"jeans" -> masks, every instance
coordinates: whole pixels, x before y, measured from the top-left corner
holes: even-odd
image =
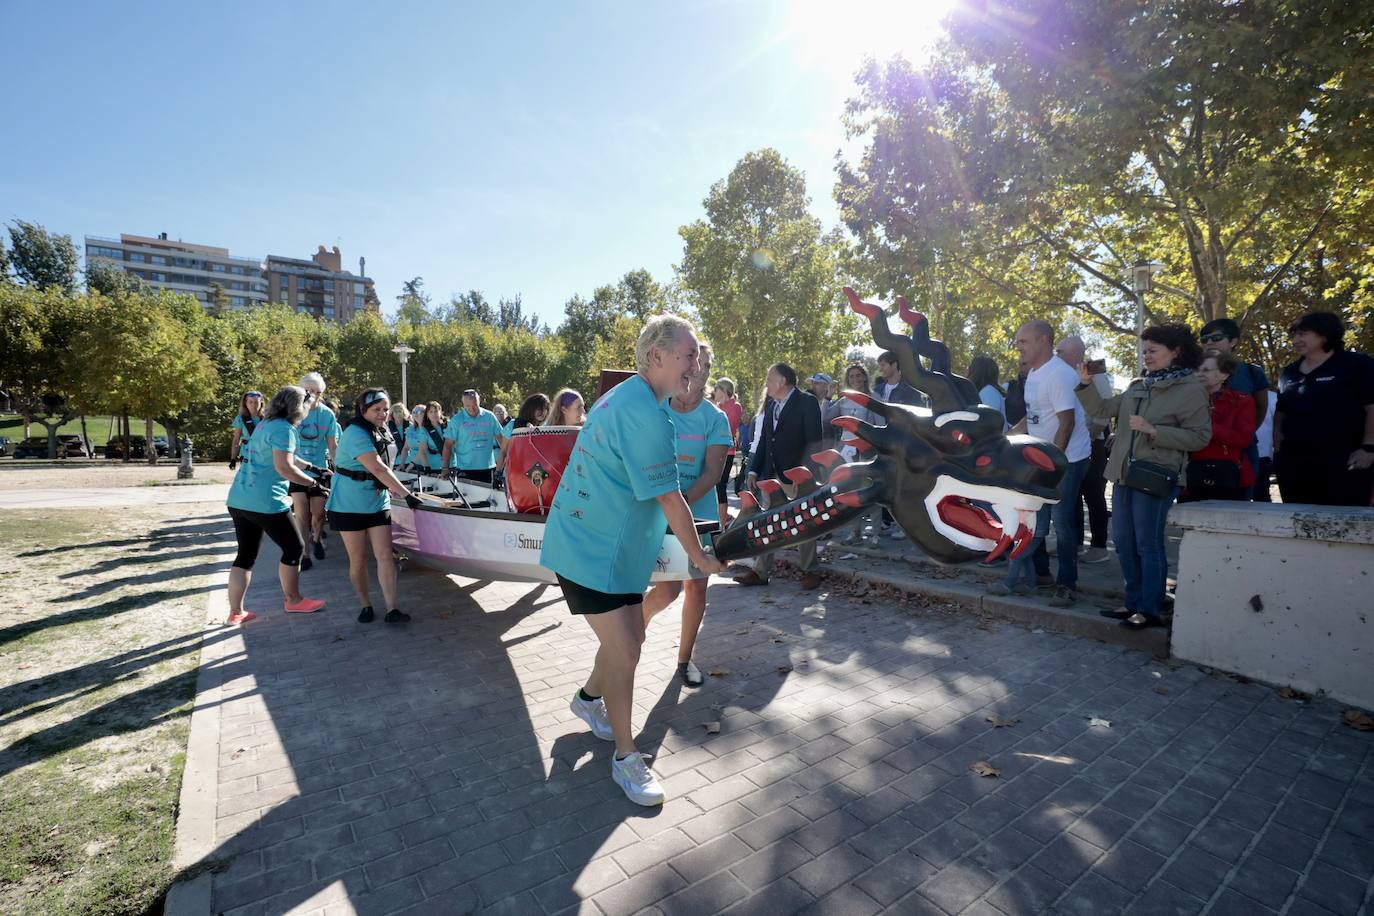
[[[1018,558],[1009,560],[1006,584],[1009,588],[1014,588],[1023,577],[1031,588],[1035,587],[1037,573],[1035,559],[1035,553],[1043,548],[1043,543],[1049,527],[1052,507],[1046,504],[1036,514],[1034,538],[1030,547]]]
[[[1165,528],[1168,511],[1179,493],[1176,486],[1167,497],[1156,497],[1115,483],[1113,487],[1113,506],[1112,519],[1113,537],[1125,584],[1125,607],[1149,617],[1158,618],[1162,612],[1166,588],[1167,560],[1165,549]]]
[[[1069,463],[1059,486],[1059,502],[1050,507],[1052,520],[1056,531],[1058,566],[1057,585],[1070,589],[1076,589],[1078,574],[1078,548],[1082,541],[1081,522],[1079,502],[1082,483],[1090,462],[1090,457]]]

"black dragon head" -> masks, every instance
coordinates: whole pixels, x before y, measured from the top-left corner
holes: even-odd
[[[1058,500],[1057,488],[1066,468],[1066,458],[1055,445],[1029,436],[1005,436],[1002,413],[981,403],[972,382],[951,372],[947,347],[929,337],[928,320],[898,297],[901,316],[913,328],[910,338],[891,332],[880,306],[862,301],[852,289],[844,288],[852,309],[869,319],[875,343],[894,353],[905,380],[928,397],[930,408],[885,403],[860,392],[845,391],[843,396],[867,408],[885,422],[880,426],[843,416],[833,421],[868,460],[847,463],[834,449],[813,455],[814,468],[793,468],[786,475],[799,493],[791,502],[782,502],[782,484],[772,480],[759,483],[762,503],[751,496],[743,499],[741,515],[714,540],[715,556],[726,561],[758,554],[817,537],[850,524],[877,504],[885,506],[912,540],[931,558],[952,563],[1023,553],[1032,543],[1037,510]]]

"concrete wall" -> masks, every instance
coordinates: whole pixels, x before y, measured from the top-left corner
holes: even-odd
[[[1171,648],[1173,656],[1307,692],[1323,691],[1334,698],[1369,709],[1374,707],[1374,509],[1203,501],[1174,508],[1169,522],[1183,528]]]

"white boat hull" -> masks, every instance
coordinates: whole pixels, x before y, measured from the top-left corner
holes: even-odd
[[[416,490],[435,496],[418,509],[412,509],[403,501],[392,498],[391,517],[393,545],[408,558],[438,571],[477,579],[555,583],[554,573],[539,564],[545,516],[507,513],[504,493],[480,483],[458,481],[457,490],[445,482],[424,476]],[[703,576],[693,568],[676,536],[666,533],[651,581],[678,581]],[[699,522],[699,532],[715,527],[709,523]],[[401,478],[409,483],[414,479],[407,475]]]

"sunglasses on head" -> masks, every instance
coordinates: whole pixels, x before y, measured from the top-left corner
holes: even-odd
[[[262,393],[258,391],[247,391],[244,396],[245,398],[256,397],[263,397]]]
[[[366,408],[382,400],[390,400],[388,393],[384,390],[372,392],[365,393],[362,399],[362,407]]]

